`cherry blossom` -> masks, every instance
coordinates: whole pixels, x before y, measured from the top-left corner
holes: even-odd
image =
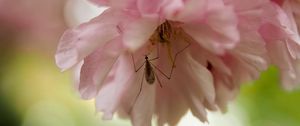
[[[284,87],[289,88],[300,82],[296,79],[299,75],[298,69],[299,45],[299,36],[295,19],[289,12],[280,7],[281,3],[267,0],[257,0],[253,1],[241,0],[139,0],[126,0],[121,2],[116,0],[90,0],[100,6],[110,6],[106,11],[90,21],[68,30],[63,35],[58,46],[56,57],[56,63],[63,71],[83,62],[80,73],[80,80],[78,89],[83,99],[95,98],[97,111],[104,112],[103,119],[111,119],[116,111],[121,116],[130,118],[134,126],[150,126],[153,115],[158,117],[158,125],[176,125],[182,116],[189,110],[201,121],[207,121],[207,110],[213,111],[220,110],[225,112],[227,103],[237,95],[240,87],[244,83],[257,79],[262,71],[266,70],[271,65],[277,66],[281,72],[281,79]]]

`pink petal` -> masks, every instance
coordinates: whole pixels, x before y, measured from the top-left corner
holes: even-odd
[[[176,66],[178,66],[174,72],[174,74],[171,80],[174,78],[172,85],[173,84],[177,84],[175,85],[183,86],[188,90],[190,91],[187,91],[192,93],[184,94],[189,96],[187,96],[184,97],[197,97],[198,100],[201,100],[199,101],[195,101],[192,99],[190,99],[190,103],[196,102],[196,104],[201,104],[197,102],[204,102],[204,100],[206,100],[210,103],[214,103],[215,99],[215,92],[212,75],[209,70],[201,64],[196,61],[188,54],[186,54],[185,57],[181,57],[181,60],[186,62],[177,62]],[[200,119],[200,115],[204,116],[201,109],[195,106],[197,108],[193,108],[197,111],[199,117]],[[178,92],[182,92],[180,89],[184,87],[179,87]],[[202,113],[203,114],[199,114],[198,112]],[[194,95],[192,96],[189,95]]]
[[[234,6],[235,10],[237,10],[239,12],[243,11],[247,11],[255,9],[257,9],[261,8],[261,6],[268,4],[270,4],[269,0],[250,0],[252,1],[246,0],[224,0],[225,2],[225,4]]]
[[[141,14],[145,16],[158,16],[158,14],[163,4],[166,0],[150,0],[152,1],[148,0],[137,0],[137,6]]]
[[[229,45],[229,48],[230,46],[236,44],[239,40],[239,32],[237,28],[237,18],[236,18],[232,8],[224,8],[219,10],[211,13],[214,13],[209,15],[212,15],[208,17],[207,22],[213,30],[218,32],[220,34],[225,37],[229,40],[229,43],[225,43]],[[225,40],[224,42],[226,42]]]
[[[101,22],[94,23],[90,22],[90,23],[83,24],[76,28],[68,30],[64,33],[61,39],[55,56],[57,65],[63,70],[69,69],[69,68],[73,66],[96,49],[102,46],[107,42],[118,36],[119,34],[116,27],[113,24]]]
[[[197,118],[203,122],[207,122],[208,121],[207,118],[207,113],[204,106],[203,105],[203,104],[198,98],[191,94],[190,94],[189,98],[191,98],[188,100],[192,100],[190,102],[191,111],[193,115],[197,117]]]
[[[267,45],[267,49],[270,50],[269,55],[271,59],[272,63],[279,67],[279,68],[281,72],[281,78],[283,86],[284,87],[289,90],[291,86],[292,88],[294,84],[299,83],[300,82],[296,82],[296,83],[292,80],[296,80],[297,74],[295,70],[293,62],[294,62],[291,58],[291,57],[286,47],[286,44],[280,41],[274,41],[274,42]]]
[[[236,48],[231,51],[231,52],[235,53],[233,55],[237,56],[237,58],[243,61],[244,61],[251,66],[252,66],[258,70],[259,71],[265,70],[268,68],[267,57],[267,51],[265,48],[265,44],[264,40],[260,37],[258,33],[254,32],[250,32],[246,33],[242,33],[241,36],[241,43],[237,44]]]
[[[185,101],[186,101],[188,107],[189,107],[193,114],[195,116],[200,120],[204,122],[207,121],[207,113],[203,104],[204,99],[207,98],[205,92],[203,92],[203,90],[200,86],[201,84],[206,85],[203,83],[198,83],[190,77],[195,75],[185,74],[178,74],[178,72],[183,73],[189,73],[185,71],[190,71],[190,69],[186,69],[185,66],[181,66],[183,65],[178,63],[176,68],[181,70],[183,71],[179,71],[177,70],[174,74],[173,78],[171,79],[172,83],[172,87],[176,89],[176,92],[181,92],[179,93],[183,95]],[[180,68],[180,67],[182,67],[184,68]]]
[[[190,0],[186,1],[180,0],[169,0],[169,1],[165,6],[164,4],[163,11],[164,13],[168,19],[180,21],[185,22],[190,22],[203,17],[203,16],[207,11],[208,7],[207,2],[208,4],[207,0]]]
[[[197,42],[202,46],[207,49],[213,52],[218,54],[222,54],[224,53],[226,49],[231,49],[235,46],[238,41],[239,43],[239,32],[238,32],[236,19],[233,14],[232,9],[226,8],[228,9],[224,9],[213,12],[208,17],[206,23],[198,24],[200,23],[194,24],[190,23],[183,26],[184,31],[188,34]]]
[[[182,0],[169,0],[165,2],[167,3],[162,7],[162,10],[168,19],[172,19],[172,17],[176,17],[184,7],[184,4]]]
[[[122,52],[123,50],[122,45],[122,41],[121,43],[120,38],[118,38],[114,40],[109,42],[104,46],[103,47],[98,49],[90,55],[89,56],[85,58],[83,66],[82,65],[80,80],[79,91],[84,99],[89,99],[95,96],[107,76],[113,65],[116,61],[118,57]]]
[[[272,1],[278,4],[278,5],[282,5],[284,1],[289,1],[287,0],[270,0]]]
[[[134,105],[131,114],[131,119],[133,126],[151,126],[151,122],[153,113],[154,113],[155,99],[155,91],[156,87],[155,85],[151,85],[144,83],[143,86],[142,91]]]
[[[197,117],[197,118],[203,122],[207,121],[207,113],[204,106],[203,105],[202,100],[203,102],[204,98],[199,98],[199,97],[195,91],[196,90],[192,87],[186,86],[181,84],[185,84],[184,83],[183,79],[177,79],[177,83],[180,83],[180,84],[177,84],[176,88],[178,88],[177,91],[177,92],[181,92],[183,94],[184,98],[186,101],[193,115]],[[185,81],[185,82],[189,82],[187,81]]]
[[[261,17],[263,17],[262,12],[263,10],[259,8],[259,9],[254,8],[254,9],[249,10],[238,13],[238,17],[239,23],[238,25],[240,29],[246,32],[251,31],[256,31],[261,26],[263,22],[263,18]]]
[[[195,61],[192,57],[188,56],[186,60],[187,62],[186,66],[187,71],[190,75],[192,79],[194,79],[196,83],[193,85],[197,85],[201,90],[205,98],[211,103],[213,103],[215,99],[215,91],[214,87],[212,74],[211,74],[209,70],[205,69],[207,68],[203,66]]]
[[[266,41],[270,42],[279,40],[284,41],[288,44],[287,45],[289,52],[294,59],[300,56],[299,49],[300,51],[300,39],[296,24],[293,17],[291,10],[287,10],[286,9],[287,13],[283,12],[278,6],[272,5],[274,6],[267,6],[266,9],[267,11],[271,11],[271,10],[275,11],[275,14],[266,19],[266,23],[261,27],[259,31],[262,35]],[[266,12],[269,13],[273,13],[271,12]],[[287,6],[289,5],[284,5]]]
[[[239,88],[237,87],[232,88],[234,89],[228,89],[228,87],[222,83],[220,82],[216,82],[216,94],[217,92],[216,102],[221,110],[221,111],[225,113],[227,110],[227,105],[230,100],[234,99],[237,94],[239,90]]]
[[[133,77],[134,77],[133,74],[135,74],[131,59],[127,56],[123,55],[118,60],[114,67],[117,67],[115,72],[114,73],[114,78],[110,81],[103,85],[98,94],[96,98],[96,107],[97,111],[101,111],[104,112],[104,119],[111,119],[118,106],[119,106],[123,97],[129,90],[130,89]]]
[[[281,40],[283,40],[285,38],[286,34],[283,30],[279,28],[272,24],[264,24],[264,26],[263,24],[259,30],[260,34],[262,34],[263,38],[268,41]]]
[[[160,24],[158,20],[156,19],[142,18],[140,18],[131,23],[125,28],[123,42],[124,40],[124,45],[130,49],[132,51],[134,51],[143,46],[149,40],[151,36],[154,32],[157,26]]]
[[[223,58],[215,55],[216,54],[211,53],[203,48],[199,47],[201,46],[199,46],[194,45],[196,46],[190,47],[191,51],[191,53],[190,53],[193,58],[194,59],[198,62],[202,64],[206,64],[206,66],[208,65],[207,62],[209,61],[214,68],[223,73],[227,75],[232,75],[232,73],[230,69],[222,59]],[[201,53],[201,55],[198,54]]]
[[[158,126],[163,126],[166,124],[168,124],[172,126],[177,124],[180,120],[182,116],[184,116],[188,109],[187,105],[185,104],[185,100],[181,93],[177,93],[178,90],[174,89],[175,83],[169,82],[171,83],[163,83],[163,88],[157,87],[156,104],[156,114],[158,118]]]
[[[135,5],[135,1],[137,0],[121,0],[123,1],[117,0],[88,0],[90,1],[97,5],[102,6],[109,6],[114,8],[125,9],[130,8],[134,8],[136,7]]]
[[[109,0],[88,0],[95,4],[102,6],[107,6],[109,2]]]

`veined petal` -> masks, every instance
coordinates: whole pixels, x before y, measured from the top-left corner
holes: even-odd
[[[182,9],[184,8],[184,2],[181,0],[166,0],[166,4],[162,7],[162,11],[167,19],[174,19],[176,17],[181,13],[182,13]]]
[[[198,62],[203,64],[207,64],[205,65],[208,66],[208,62],[217,70],[227,75],[231,76],[232,73],[230,69],[222,59],[222,56],[215,55],[207,50],[198,45],[194,45],[193,47],[190,47],[191,53],[190,53],[193,59],[194,59]],[[200,54],[202,55],[199,55]]]
[[[199,86],[201,85],[199,84],[193,84],[196,82],[192,80],[189,74],[184,74],[186,75],[176,73],[174,74],[174,78],[171,83],[172,85],[173,83],[172,88],[176,88],[176,92],[182,92],[179,94],[182,94],[187,105],[190,109],[193,115],[203,122],[207,121],[207,113],[203,104],[205,99],[208,99]],[[187,73],[185,67],[187,66],[182,66],[182,64],[177,64],[178,67],[177,68],[183,71],[176,71],[179,72]],[[189,68],[188,71],[190,70]]]
[[[147,83],[143,84],[143,89],[135,103],[132,109],[131,116],[131,121],[133,125],[134,126],[151,126],[152,115],[154,114],[155,98],[155,91],[156,87],[155,85],[145,84]]]
[[[255,9],[259,9],[262,5],[270,4],[269,0],[250,0],[252,1],[246,0],[224,0],[224,1],[226,5],[230,5],[234,6],[235,10],[239,11],[238,12],[251,10]]]
[[[226,41],[226,40],[222,42],[229,42],[224,44],[229,45],[229,47],[231,47],[235,45],[239,40],[239,32],[237,28],[237,19],[233,10],[233,8],[229,7],[225,7],[221,9],[211,13],[214,13],[209,15],[212,15],[208,17],[206,21],[211,28],[215,31],[222,36],[228,40]]]
[[[135,74],[134,69],[132,66],[132,62],[130,58],[126,55],[124,54],[118,58],[118,60],[114,67],[117,67],[115,73],[114,71],[113,79],[102,86],[96,98],[96,107],[97,111],[101,111],[104,112],[104,119],[111,119],[113,114],[117,109],[117,108],[120,104],[123,96],[128,92],[132,82],[131,82],[133,78],[133,74]]]
[[[257,32],[245,32],[241,34],[241,42],[238,44],[237,44],[236,48],[231,51],[235,53],[232,55],[235,55],[240,59],[244,61],[248,64],[254,67],[258,70],[260,71],[265,70],[267,69],[268,65],[267,51],[265,47],[265,42]]]
[[[96,49],[102,46],[106,43],[119,35],[117,28],[113,25],[109,23],[104,23],[100,22],[102,23],[89,23],[83,24],[80,26],[76,28],[68,30],[64,33],[61,39],[55,56],[56,60],[56,64],[63,70],[69,69],[69,68],[73,66],[80,61],[85,57],[91,53]]]
[[[102,84],[110,71],[113,65],[116,61],[118,57],[124,50],[122,46],[122,43],[119,37],[114,40],[109,42],[104,46],[103,47],[98,49],[87,57],[88,58],[85,58],[83,66],[82,65],[80,80],[79,91],[84,99],[89,99],[95,97],[98,92],[99,89]]]
[[[294,82],[290,80],[295,80],[297,76],[296,77],[296,72],[294,67],[293,65],[293,61],[287,49],[286,44],[280,41],[273,41],[273,43],[267,44],[267,49],[270,50],[269,53],[269,55],[271,59],[272,64],[274,64],[279,67],[280,70],[282,74],[281,75],[281,79],[284,87],[286,87],[286,89],[290,89],[287,87],[294,87],[290,85],[292,85],[296,83],[291,83],[289,82]]]
[[[184,31],[203,47],[211,51],[212,52],[219,54],[223,54],[224,53],[226,49],[232,49],[239,41],[239,32],[238,32],[236,19],[233,14],[233,10],[228,8],[227,9],[217,10],[219,11],[212,12],[211,16],[207,17],[206,21],[201,23],[201,24],[197,23],[197,24],[190,23],[183,26]]]
[[[179,122],[181,118],[188,110],[188,108],[186,104],[185,103],[185,99],[181,93],[177,93],[177,91],[178,91],[182,92],[173,87],[178,85],[171,85],[173,84],[177,84],[173,82],[177,82],[174,80],[167,80],[172,82],[167,83],[167,81],[162,81],[163,85],[163,88],[161,88],[157,86],[156,107],[156,114],[158,118],[158,126],[163,126],[166,124],[173,126],[174,124],[174,126]]]
[[[145,16],[158,16],[159,14],[159,12],[162,6],[166,0],[137,0],[137,6],[141,14]]]
[[[186,72],[188,72],[190,77],[194,80],[195,84],[193,85],[197,85],[196,87],[200,88],[206,100],[207,100],[211,103],[213,103],[215,99],[215,91],[214,87],[212,74],[211,74],[209,70],[205,69],[207,68],[196,62],[190,55],[187,55],[187,60],[186,58],[187,64],[185,65],[187,70]]]
[[[163,7],[163,11],[166,16],[168,19],[180,21],[185,22],[191,22],[196,20],[197,19],[201,19],[207,11],[208,7],[208,0],[190,0],[186,1],[182,0],[169,0],[168,4],[167,4]]]
[[[230,100],[234,99],[236,95],[238,92],[239,86],[235,87],[234,87],[231,89],[225,86],[227,85],[219,81],[217,82],[216,83],[216,104],[218,104],[218,106],[221,110],[221,111],[225,113],[227,110],[227,104]]]
[[[131,51],[135,51],[139,48],[143,46],[149,39],[154,32],[157,26],[160,24],[158,19],[154,18],[155,19],[144,18],[140,18],[135,21],[129,24],[125,29],[123,37],[124,45],[130,49]]]

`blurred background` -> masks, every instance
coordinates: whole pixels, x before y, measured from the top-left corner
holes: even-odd
[[[59,69],[55,66],[54,56],[57,44],[61,35],[66,28],[74,26],[91,18],[99,14],[104,9],[95,7],[84,0],[0,0],[0,126],[121,126],[130,126],[130,121],[115,118],[111,121],[101,121],[101,114],[96,114],[94,108],[94,102],[81,100],[73,87],[72,76],[71,72],[67,72],[61,73]],[[209,124],[204,124],[200,122],[189,113],[185,116],[179,124],[179,126],[300,126],[300,90],[296,90],[292,92],[286,92],[282,90],[279,84],[278,73],[277,69],[272,67],[267,71],[263,73],[260,79],[254,82],[244,85],[241,90],[241,94],[229,106],[228,113],[222,114],[217,112],[209,113]]]

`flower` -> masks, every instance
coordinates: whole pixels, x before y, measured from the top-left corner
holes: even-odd
[[[300,81],[298,78],[300,70],[299,65],[300,39],[299,34],[297,29],[297,25],[294,19],[293,15],[291,11],[292,7],[288,7],[289,6],[289,1],[285,1],[283,4],[287,6],[287,10],[285,11],[276,4],[270,4],[266,6],[268,18],[265,19],[265,23],[260,29],[261,34],[264,38],[267,44],[266,47],[268,51],[271,63],[279,67],[281,74],[281,80],[284,88],[289,90],[294,88]]]
[[[270,64],[278,65],[283,73],[287,72],[291,74],[282,74],[283,84],[289,84],[284,80],[290,78],[292,74],[298,76],[293,70],[297,67],[290,67],[290,64],[296,65],[298,50],[298,34],[295,34],[293,23],[287,22],[285,18],[291,19],[279,6],[268,0],[251,2],[244,0],[191,0],[187,1],[179,0],[128,0],[121,2],[114,0],[92,0],[95,4],[110,6],[105,12],[88,22],[66,31],[62,37],[56,53],[56,63],[62,70],[66,70],[83,61],[80,73],[80,81],[78,89],[83,99],[96,98],[96,110],[104,113],[104,119],[111,119],[114,113],[118,112],[121,116],[130,117],[133,125],[138,126],[150,125],[154,113],[158,118],[158,125],[163,125],[167,123],[175,126],[182,116],[190,109],[194,116],[203,121],[207,121],[207,110],[215,111],[219,109],[226,111],[227,102],[235,97],[239,90],[240,85],[245,82],[255,80],[261,72],[267,69]],[[293,45],[293,50],[286,45],[279,48],[279,44]],[[291,59],[279,62],[288,56]],[[276,55],[280,56],[279,60],[272,57]]]

